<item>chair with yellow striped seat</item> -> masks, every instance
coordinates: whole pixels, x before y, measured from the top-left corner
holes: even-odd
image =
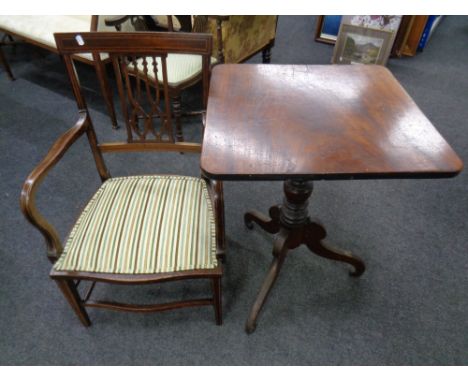
[[[200,153],[201,143],[177,142],[173,126],[168,87],[167,58],[170,52],[201,56],[204,96],[205,101],[209,82],[212,39],[209,34],[107,32],[103,33],[60,33],[55,35],[57,47],[64,60],[78,106],[80,117],[76,125],[61,136],[43,160],[26,179],[21,196],[21,208],[27,219],[40,230],[46,240],[48,256],[53,265],[50,275],[56,282],[83,324],[91,325],[86,308],[92,307],[139,312],[151,312],[191,306],[214,305],[216,324],[222,323],[221,292],[222,262],[224,255],[224,214],[222,184],[216,181],[179,175],[141,175],[111,178],[103,157],[106,152],[164,151]],[[100,177],[103,183],[85,207],[71,231],[63,248],[56,230],[38,213],[34,200],[37,187],[46,175],[78,138],[86,133]],[[112,61],[127,131],[127,142],[99,143],[80,87],[72,55],[89,52],[94,56],[105,53]],[[96,283],[108,283],[132,285],[201,278],[211,282],[211,296],[203,298],[143,305],[109,301],[93,300],[92,295]],[[155,88],[151,86],[147,69],[150,65],[156,73],[161,72],[163,83]],[[145,57],[142,72],[132,74],[128,68],[141,57]],[[80,295],[77,285],[84,280],[92,282],[87,292]]]

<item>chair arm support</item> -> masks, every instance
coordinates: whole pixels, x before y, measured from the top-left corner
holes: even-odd
[[[206,178],[207,177],[202,176],[207,183],[209,192],[214,208],[215,218],[217,231],[216,240],[217,256],[220,260],[224,261],[225,249],[225,228],[224,205],[223,186],[222,181],[218,181]]]
[[[41,232],[46,242],[48,259],[53,263],[57,260],[63,250],[59,237],[55,229],[37,210],[35,203],[35,194],[37,188],[47,174],[61,158],[72,144],[86,131],[89,125],[89,119],[87,113],[84,111],[80,113],[80,118],[74,126],[66,132],[56,141],[43,160],[35,168],[29,175],[23,185],[20,198],[20,206],[23,213],[27,220]]]

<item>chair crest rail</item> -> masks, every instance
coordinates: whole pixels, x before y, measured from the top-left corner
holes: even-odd
[[[81,33],[54,33],[58,51],[62,54],[90,53],[97,52],[120,53],[143,54],[148,53],[148,47],[151,46],[151,53],[180,53],[189,50],[194,54],[201,54],[199,55],[211,54],[212,46],[212,39],[210,34],[178,33],[136,32],[129,33],[123,32],[116,33],[112,32],[101,32],[97,33],[87,32]]]

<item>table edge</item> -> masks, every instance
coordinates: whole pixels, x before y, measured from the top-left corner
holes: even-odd
[[[460,168],[453,171],[435,172],[400,172],[378,173],[359,173],[315,174],[221,174],[211,173],[201,168],[202,174],[208,178],[216,180],[237,181],[282,181],[288,179],[319,180],[367,180],[390,179],[428,179],[453,178],[460,174],[463,169],[463,164]]]

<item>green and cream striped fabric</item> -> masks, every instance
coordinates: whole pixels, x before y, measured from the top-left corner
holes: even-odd
[[[210,269],[216,267],[215,225],[213,211],[206,184],[202,179],[182,176],[133,176],[129,177],[112,178],[104,182],[83,211],[72,231],[61,256],[54,266],[55,271],[78,271],[123,274],[150,274],[199,269]]]

